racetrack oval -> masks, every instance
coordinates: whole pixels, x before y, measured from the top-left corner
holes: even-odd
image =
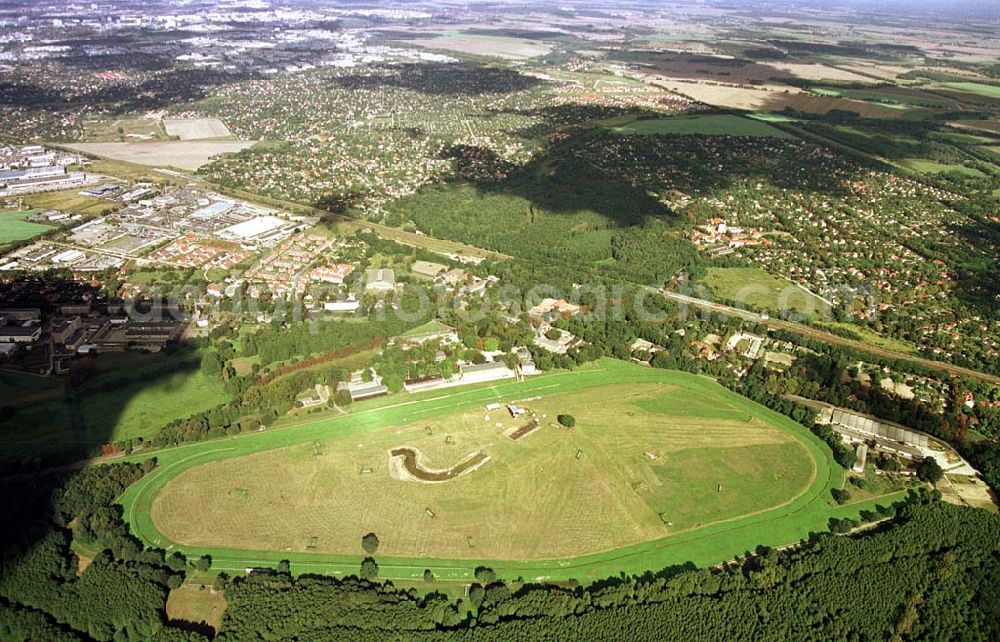
[[[172,542],[185,546],[343,554],[355,553],[362,534],[373,530],[381,539],[380,554],[455,559],[542,560],[609,551],[755,515],[793,502],[817,483],[816,447],[806,431],[773,419],[773,414],[714,384],[688,386],[689,374],[679,379],[629,384],[614,383],[578,390],[568,387],[526,404],[542,423],[529,440],[513,441],[503,435],[525,421],[478,406],[420,421],[411,420],[421,407],[407,409],[408,423],[381,422],[349,434],[200,464],[170,478],[151,502],[150,517],[156,529]],[[448,483],[402,484],[392,474],[390,452],[403,442],[432,462],[461,462],[467,454],[488,450],[491,464],[451,479]],[[573,414],[578,420],[575,429],[558,428],[551,419],[559,413]]]

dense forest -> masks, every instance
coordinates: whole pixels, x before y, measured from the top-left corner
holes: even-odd
[[[597,135],[559,149],[552,155],[512,172],[505,180],[438,188],[395,202],[391,210],[402,219],[412,219],[419,229],[433,236],[456,239],[524,259],[563,266],[570,270],[595,265],[609,274],[645,283],[660,283],[682,270],[698,276],[705,261],[687,239],[686,222],[650,191],[638,188],[627,172],[614,172],[598,166],[586,155],[596,153],[605,140]]]
[[[894,526],[856,537],[821,536],[804,548],[787,552],[764,550],[718,569],[668,569],[639,578],[614,578],[585,587],[513,586],[500,582],[474,586],[457,611],[468,609],[468,620],[450,627],[457,608],[439,597],[420,598],[385,587],[363,591],[357,582],[306,578],[240,579],[226,589],[230,603],[220,639],[329,639],[334,636],[376,640],[394,635],[412,639],[499,640],[575,639],[771,639],[775,640],[884,639],[996,639],[999,602],[991,589],[1000,577],[1000,566],[994,534],[999,518],[984,512],[959,509],[919,497],[903,508]]]

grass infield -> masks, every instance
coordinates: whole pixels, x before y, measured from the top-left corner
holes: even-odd
[[[211,554],[215,571],[239,572],[288,559],[295,573],[357,574],[361,558],[360,533],[347,533],[357,553],[304,550],[299,546],[257,551],[265,546],[180,545],[164,535],[156,521],[154,504],[173,482],[186,492],[199,486],[184,483],[184,476],[233,463],[236,457],[261,458],[268,464],[256,470],[274,470],[272,480],[295,477],[295,461],[268,460],[274,457],[307,459],[307,469],[315,457],[309,453],[318,443],[320,453],[336,450],[330,445],[368,443],[380,450],[387,436],[409,425],[432,426],[428,439],[444,435],[433,426],[450,425],[456,440],[469,438],[454,417],[479,414],[486,403],[540,397],[539,408],[548,400],[561,407],[573,399],[609,400],[622,394],[622,385],[640,388],[670,387],[671,395],[653,394],[634,401],[642,411],[679,421],[685,416],[703,419],[707,430],[743,421],[748,430],[766,429],[769,439],[800,450],[811,472],[787,471],[788,488],[757,479],[761,496],[729,506],[700,507],[703,498],[685,504],[665,483],[660,499],[640,498],[648,506],[673,506],[674,529],[630,516],[637,514],[620,506],[598,506],[640,534],[607,526],[607,532],[584,547],[559,533],[552,546],[580,552],[554,556],[545,546],[519,558],[484,536],[482,546],[503,555],[478,557],[476,548],[458,555],[392,554],[392,549],[407,550],[389,531],[379,533],[386,544],[377,557],[382,579],[415,581],[429,568],[440,581],[468,581],[477,565],[491,566],[502,578],[534,580],[586,580],[689,563],[699,566],[718,564],[761,545],[778,546],[803,540],[810,532],[825,531],[830,517],[856,516],[861,509],[893,501],[892,495],[838,508],[831,502],[829,490],[843,485],[843,471],[833,461],[829,450],[802,426],[723,388],[708,378],[672,371],[657,370],[605,358],[589,367],[571,372],[555,372],[524,381],[437,391],[355,405],[348,415],[225,439],[185,445],[156,452],[160,466],[126,491],[120,501],[134,532],[147,543],[195,556]],[[566,437],[592,440],[592,454],[621,440],[601,437],[598,425],[587,428],[580,413],[572,436],[558,434],[560,429],[547,426],[516,444],[493,445],[498,457],[478,470],[440,487],[464,483],[492,469],[491,482],[504,464],[511,475],[516,467],[505,450],[522,444],[544,454],[545,440]],[[675,462],[685,453],[706,467],[717,466],[725,448],[705,448],[704,459],[691,447],[662,455],[667,462]],[[627,447],[607,459],[612,484],[619,469],[636,466],[637,454]],[[561,477],[573,478],[563,462],[537,481],[539,486],[561,488]],[[270,508],[285,520],[297,520],[293,499]],[[371,475],[385,474],[386,462],[373,462]],[[538,532],[527,535],[525,542],[548,538],[553,533]],[[699,468],[675,463],[676,474]],[[478,498],[461,495],[455,501],[475,504]],[[706,401],[716,404],[716,413],[702,412]],[[631,536],[633,543],[600,548],[609,541],[626,542]],[[205,498],[192,496],[186,499],[195,507]],[[183,494],[172,499],[179,508],[185,502]],[[218,506],[220,517],[231,510]],[[751,469],[748,480],[761,473]],[[748,484],[747,479],[733,479],[738,484]],[[622,501],[628,493],[612,495]],[[299,533],[303,537],[326,533]],[[193,527],[212,528],[204,522]],[[512,505],[532,503],[521,499]],[[410,442],[421,438],[410,433]],[[253,527],[253,518],[242,524]],[[696,478],[684,483],[698,485]]]

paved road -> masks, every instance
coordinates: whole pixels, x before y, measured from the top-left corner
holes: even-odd
[[[860,341],[844,337],[803,324],[779,319],[773,319],[765,315],[693,297],[658,288],[657,292],[669,299],[729,316],[767,325],[767,327],[791,332],[827,343],[870,353],[885,358],[906,361],[953,375],[976,379],[996,385],[1000,385],[1000,377],[943,362],[905,353],[885,349]]]

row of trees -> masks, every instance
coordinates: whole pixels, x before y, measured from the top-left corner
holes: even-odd
[[[498,581],[490,569],[479,569],[466,598],[453,601],[438,593],[423,595],[353,578],[293,577],[269,571],[231,580],[226,588],[228,606],[220,637],[224,640],[267,639],[384,639],[388,636],[420,640],[656,639],[790,639],[803,640],[961,637],[988,641],[1000,632],[994,615],[999,603],[989,587],[1000,575],[995,532],[1000,520],[996,515],[945,505],[917,492],[896,512],[895,523],[888,529],[850,538],[815,535],[808,546],[783,552],[763,548],[718,570],[695,570],[685,565],[633,578],[611,578],[587,586],[563,587]]]

